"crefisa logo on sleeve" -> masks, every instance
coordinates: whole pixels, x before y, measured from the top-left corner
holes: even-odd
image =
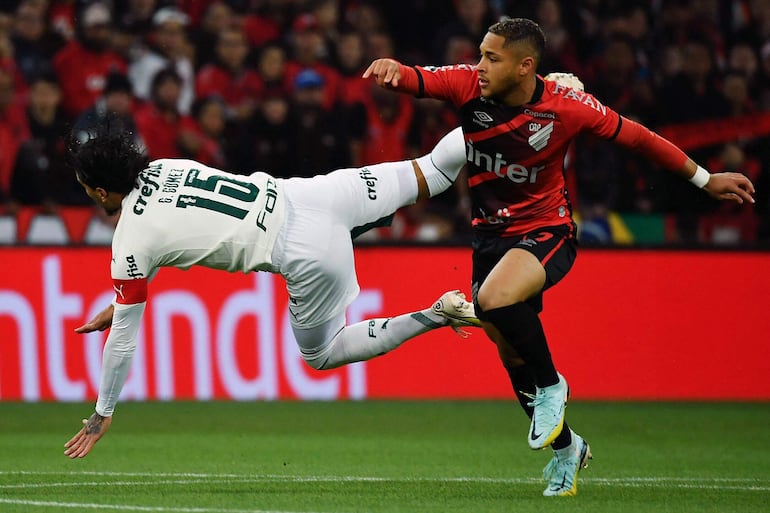
[[[141,278],[145,276],[140,272],[137,265],[135,257],[133,255],[129,255],[125,258],[128,265],[127,270],[127,275],[132,278]]]

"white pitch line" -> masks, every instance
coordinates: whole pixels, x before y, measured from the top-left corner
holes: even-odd
[[[174,507],[109,504],[89,503],[80,503],[53,501],[41,501],[0,498],[0,504],[9,504],[30,506],[81,509],[113,510],[122,511],[159,512],[160,513],[300,513],[295,512],[280,510],[226,509],[220,508],[206,508]],[[312,512],[301,512],[304,513],[314,513]]]
[[[350,481],[484,481],[501,482],[518,481],[522,479],[530,479],[540,482],[539,478],[499,478],[479,476],[415,477],[359,476],[321,475],[323,476],[282,474],[213,473],[157,472],[88,471],[68,470],[53,471],[21,470],[0,470],[0,475],[74,475],[120,477],[152,477],[197,478],[205,479],[214,478],[237,478],[248,479],[257,478],[294,480],[294,479]],[[682,481],[737,482],[770,483],[770,479],[729,477],[693,477],[671,476],[628,476],[612,478],[591,477],[585,478],[597,480],[642,482],[649,481]]]
[[[296,483],[311,482],[396,482],[400,483],[421,482],[457,482],[480,483],[521,484],[538,484],[542,481],[538,478],[502,478],[462,476],[458,477],[389,477],[367,476],[315,476],[264,474],[159,473],[133,472],[60,471],[0,471],[0,475],[74,475],[116,477],[164,477],[178,479],[162,481],[107,481],[36,483],[25,483],[0,485],[0,489],[13,489],[57,487],[100,486],[106,484],[128,486],[149,486],[161,484],[211,484],[215,483],[244,484],[266,482],[292,482]],[[770,491],[770,481],[753,478],[706,477],[652,477],[647,476],[614,478],[586,477],[582,479],[582,483],[600,486],[632,487],[637,488],[646,487],[748,491]]]
[[[166,485],[211,484],[248,483],[259,482],[252,479],[240,479],[224,478],[222,479],[199,479],[177,480],[128,481],[100,481],[78,482],[74,481],[70,482],[34,483],[6,484],[0,486],[0,490],[15,489],[25,489],[42,488],[103,486],[107,484],[111,486],[143,486]]]

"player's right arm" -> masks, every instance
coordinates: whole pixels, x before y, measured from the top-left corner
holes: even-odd
[[[89,333],[95,331],[103,331],[107,329],[111,326],[114,312],[114,307],[111,303],[110,305],[93,317],[91,320],[75,329],[75,332],[81,334]]]
[[[94,445],[104,434],[110,425],[115,406],[128,375],[131,363],[136,347],[136,340],[146,302],[142,301],[134,304],[120,304],[119,299],[113,305],[114,311],[111,323],[111,329],[104,347],[100,386],[95,411],[88,420],[83,420],[84,427],[71,439],[65,445],[65,455],[71,458],[81,458],[86,456]],[[146,279],[144,284],[137,284],[138,287],[144,286],[146,299]]]
[[[65,444],[65,455],[71,458],[80,458],[85,457],[110,426],[113,413],[123,387],[127,378],[136,346],[136,341],[146,303],[148,278],[152,273],[146,259],[134,254],[126,255],[117,254],[113,249],[114,256],[112,269],[113,285],[116,295],[112,306],[112,318],[108,324],[105,318],[110,308],[104,310],[91,321],[80,328],[82,333],[111,324],[111,329],[104,347],[102,367],[98,398],[94,412],[89,419],[83,419],[84,427]]]
[[[475,66],[464,64],[437,67],[407,66],[393,59],[385,58],[374,60],[363,74],[363,78],[374,77],[376,83],[383,88],[411,94],[418,97],[428,97],[452,102],[456,106],[460,106],[479,95],[478,77]]]
[[[98,331],[104,331],[111,326],[114,314],[114,304],[111,303],[103,310],[97,314],[90,320],[86,323],[74,329],[75,333],[83,334]],[[157,270],[151,274],[148,279],[148,283],[152,280],[157,272]]]

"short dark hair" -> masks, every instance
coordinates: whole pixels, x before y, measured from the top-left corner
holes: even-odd
[[[536,63],[539,63],[545,51],[546,41],[545,35],[540,26],[535,22],[526,18],[506,18],[496,23],[489,27],[488,32],[505,38],[504,46],[506,47],[517,42],[523,42],[529,45],[534,50]]]
[[[149,160],[133,133],[123,130],[116,130],[111,126],[119,122],[108,117],[86,132],[88,137],[82,140],[82,132],[71,133],[67,157],[67,163],[74,171],[80,181],[92,188],[102,188],[109,192],[128,194],[135,186],[139,173],[147,167]]]

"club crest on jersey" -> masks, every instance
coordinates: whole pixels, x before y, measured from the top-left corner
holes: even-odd
[[[529,145],[537,151],[539,151],[546,147],[550,139],[554,126],[554,122],[551,122],[543,127],[538,129],[535,133],[528,138]],[[532,124],[530,124],[530,129],[532,129]]]

